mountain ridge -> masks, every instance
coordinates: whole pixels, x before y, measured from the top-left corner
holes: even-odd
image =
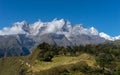
[[[81,24],[72,25],[70,22],[71,21],[67,21],[63,19],[58,20],[56,19],[52,20],[54,21],[48,22],[44,22],[40,21],[40,20],[32,24],[30,24],[25,21],[19,22],[14,23],[13,26],[9,27],[4,27],[1,31],[0,29],[0,34],[1,36],[8,35],[12,35],[23,34],[30,35],[34,36],[39,34],[40,32],[41,34],[41,35],[49,33],[51,33],[64,34],[66,37],[72,34],[78,34],[76,33],[82,34],[91,35],[97,35],[107,40],[113,40],[111,41],[118,40],[120,39],[120,35],[113,37],[112,37],[107,34],[103,32],[99,32],[98,30],[93,27],[87,28],[83,27],[83,25]],[[77,32],[75,33],[73,32]]]

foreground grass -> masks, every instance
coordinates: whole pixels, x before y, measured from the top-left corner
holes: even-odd
[[[0,59],[0,75],[16,75],[21,67],[21,62],[19,62],[19,59],[22,59],[18,57],[8,57]]]
[[[89,65],[87,66],[94,67],[92,68],[96,67],[96,62],[94,57],[88,54],[84,53],[85,54],[82,54],[79,56],[74,57],[76,56],[72,57],[73,56],[62,56],[54,57],[51,62],[45,62],[36,60],[34,65],[28,70],[31,70],[33,72],[38,72],[44,70],[45,70],[56,67],[62,65],[76,64],[76,63],[84,61],[85,62]]]
[[[49,70],[50,69],[57,68],[55,67],[60,68],[62,68],[60,67],[64,68],[64,66],[69,68],[71,66],[76,64],[76,65],[80,63],[78,62],[84,62],[88,64],[88,66],[93,67],[93,68],[97,66],[96,65],[95,57],[89,54],[84,53],[78,56],[58,56],[53,58],[51,62],[45,62],[37,60],[38,59],[34,60],[30,61],[30,62],[28,61],[27,62],[28,56],[18,57],[8,57],[0,59],[0,68],[1,66],[0,71],[0,75],[17,75],[15,74],[19,75],[19,73],[23,66],[26,66],[28,70],[27,71],[27,72],[32,71],[32,74],[38,75],[36,73],[38,73],[38,74],[39,75],[39,71],[40,72],[43,72],[41,71],[45,72]],[[85,75],[81,72],[76,72],[72,71],[70,75]],[[29,64],[30,66],[30,67],[28,66]],[[33,63],[34,63],[35,64],[31,64]],[[27,75],[29,74],[24,74]],[[45,74],[40,74],[43,75]],[[34,57],[36,58],[36,56]],[[32,63],[30,63],[31,62],[32,62]]]

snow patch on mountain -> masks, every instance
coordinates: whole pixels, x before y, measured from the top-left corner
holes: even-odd
[[[114,39],[115,40],[120,40],[120,34],[119,36],[115,36]]]
[[[116,40],[120,40],[120,35],[118,36],[112,37],[103,32],[99,33],[99,36],[106,39],[107,40],[115,41]]]
[[[99,36],[106,39],[106,40],[110,40],[113,41],[114,39],[110,36],[103,32],[99,33]]]

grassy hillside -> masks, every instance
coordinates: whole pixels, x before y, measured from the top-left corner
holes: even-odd
[[[28,56],[4,57],[0,59],[0,75],[120,75],[120,48],[114,44],[94,45],[81,46],[67,47],[67,48],[56,46],[50,45],[46,43],[42,43],[44,44],[41,44],[29,55]]]
[[[97,67],[95,65],[96,63],[95,58],[88,54],[81,54],[81,55],[76,57],[68,56],[62,56],[54,57],[51,62],[47,62],[41,61],[43,62],[39,61],[36,61],[35,65],[32,65],[34,66],[30,69],[34,72],[37,72],[48,69],[58,66],[62,65],[60,66],[64,65],[75,64],[79,62],[84,62],[88,64],[88,66],[95,67]]]
[[[1,59],[0,60],[0,75],[14,75],[18,74],[18,72],[23,66],[21,62],[19,60],[22,58],[18,57],[6,57]]]
[[[76,64],[76,66],[80,65],[81,67],[81,64],[85,63],[94,68],[95,66],[96,68],[96,62],[94,57],[88,54],[84,53],[85,54],[81,54],[81,55],[76,57],[74,56],[75,57],[71,56],[58,56],[53,58],[51,62],[39,61],[33,57],[35,60],[32,59],[32,62],[27,59],[29,59],[28,56],[20,57],[7,57],[0,59],[0,75],[27,75],[31,74],[30,75],[34,74],[38,75],[37,74],[43,75],[47,74],[45,75],[53,75],[53,73],[50,74],[49,72],[53,72],[54,70],[54,68],[58,68],[62,70],[63,69],[69,69],[75,66]],[[72,72],[72,74],[81,74],[85,75],[81,72]],[[48,71],[51,69],[53,69],[53,71]],[[23,73],[21,72],[23,69]],[[61,71],[62,72],[65,70]],[[35,54],[34,56],[36,56]]]

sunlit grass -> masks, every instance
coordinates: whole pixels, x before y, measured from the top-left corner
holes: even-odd
[[[74,56],[62,56],[54,57],[51,62],[47,62],[37,61],[36,59],[35,63],[36,62],[35,66],[34,64],[32,68],[29,69],[32,70],[34,72],[42,71],[43,70],[50,69],[50,68],[62,65],[73,64],[74,64],[81,61],[85,61],[89,66],[94,67],[95,67],[96,62],[94,57],[88,54],[82,54],[79,56],[74,57],[76,56],[72,57]]]

